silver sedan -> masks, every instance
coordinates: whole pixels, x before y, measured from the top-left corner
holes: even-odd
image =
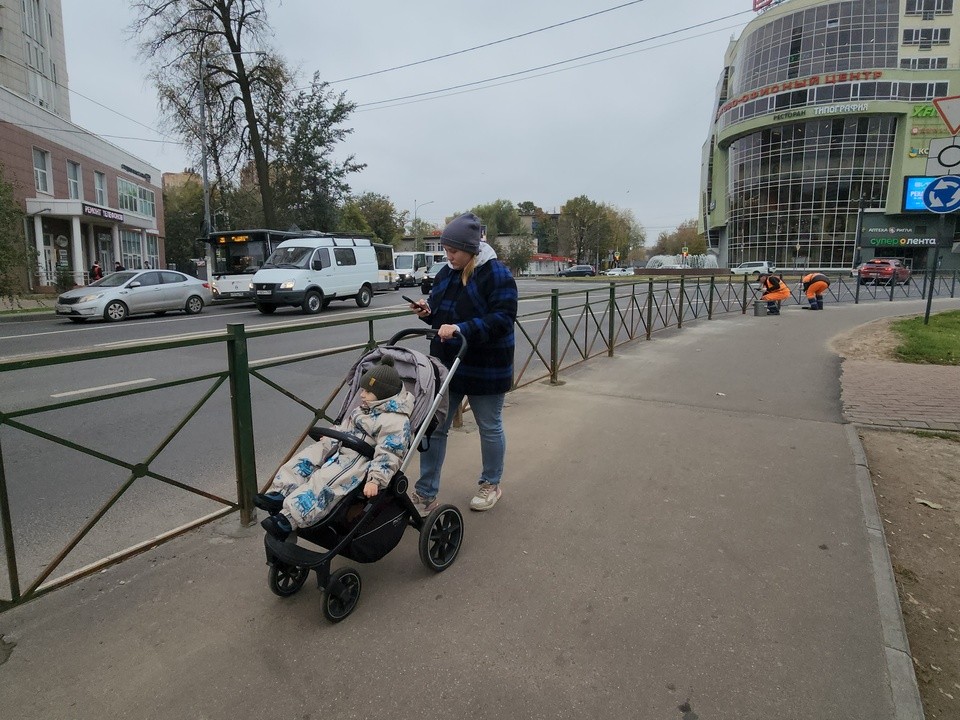
[[[57,315],[66,317],[75,322],[82,322],[89,318],[102,318],[108,321],[120,321],[133,314],[152,313],[162,315],[168,311],[182,311],[188,314],[200,313],[205,305],[211,302],[212,296],[209,283],[173,270],[116,271],[87,286],[76,288],[60,295],[57,300],[55,311]]]

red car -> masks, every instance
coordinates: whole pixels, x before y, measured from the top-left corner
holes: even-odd
[[[907,284],[911,277],[911,270],[898,258],[875,258],[862,264],[859,269],[859,284],[890,284],[891,282],[899,284]]]

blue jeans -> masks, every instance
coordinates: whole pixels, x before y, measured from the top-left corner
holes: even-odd
[[[505,394],[496,395],[468,395],[469,403],[479,430],[481,445],[482,469],[479,483],[499,484],[502,476],[506,445],[502,422],[502,411]],[[455,413],[465,396],[459,393],[449,392],[449,413],[442,426],[438,427],[430,438],[428,450],[420,454],[420,477],[416,484],[416,491],[422,498],[435,498],[439,492],[441,471],[445,456],[449,429]]]

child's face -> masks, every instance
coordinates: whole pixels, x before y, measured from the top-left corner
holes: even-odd
[[[370,391],[366,389],[360,389],[360,396],[361,400],[365,405],[369,405],[377,401],[377,397]]]

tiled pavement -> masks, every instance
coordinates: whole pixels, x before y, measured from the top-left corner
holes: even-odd
[[[881,360],[847,360],[842,363],[841,389],[844,412],[850,422],[863,426],[900,429],[918,429],[960,431],[960,366],[921,365]]]

